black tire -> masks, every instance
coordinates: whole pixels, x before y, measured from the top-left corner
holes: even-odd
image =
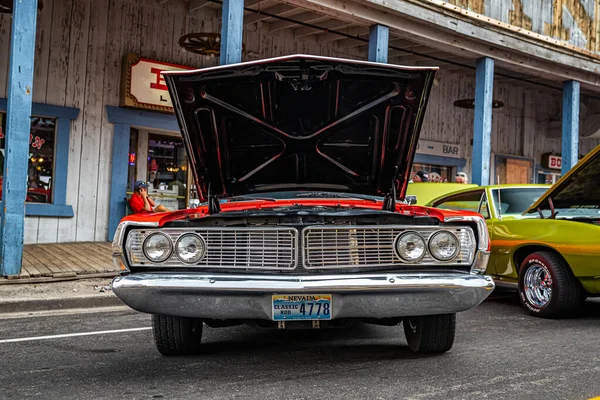
[[[581,301],[582,291],[580,284],[573,275],[567,263],[558,255],[550,251],[540,251],[531,254],[521,263],[519,274],[519,296],[523,305],[531,315],[543,318],[564,318],[574,316]],[[530,289],[526,288],[525,280],[535,275],[535,270],[543,275],[542,282],[534,287],[543,287],[545,292],[549,288],[550,292],[543,298]]]
[[[446,352],[452,348],[455,338],[456,314],[446,314],[442,315],[436,315],[413,317],[408,317],[403,320],[404,331],[409,348],[415,352],[420,353],[442,353]]]
[[[191,318],[177,317],[161,315],[152,315],[152,325],[155,344],[158,351],[165,356],[177,356],[198,354],[201,349],[201,340],[203,328],[203,324],[201,320]]]

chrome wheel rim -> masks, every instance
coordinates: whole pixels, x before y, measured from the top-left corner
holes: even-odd
[[[547,269],[541,265],[535,264],[530,266],[525,273],[524,280],[524,289],[526,297],[529,303],[539,308],[546,306],[550,301],[552,294],[552,278]]]

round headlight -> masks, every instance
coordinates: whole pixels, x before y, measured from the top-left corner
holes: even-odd
[[[419,234],[415,232],[406,232],[397,237],[395,247],[399,257],[408,262],[416,262],[422,259],[425,254],[426,247],[426,243],[423,237]]]
[[[179,238],[176,244],[176,255],[182,262],[187,263],[194,263],[200,260],[204,256],[206,249],[206,245],[204,239],[199,236],[195,234],[185,234]]]
[[[449,261],[455,258],[459,254],[460,244],[456,236],[450,232],[444,231],[439,231],[431,236],[429,240],[429,251],[434,258],[440,261]]]
[[[155,262],[162,262],[168,259],[172,252],[173,248],[172,243],[169,237],[162,233],[154,233],[146,238],[143,244],[143,251],[145,255],[150,261]]]

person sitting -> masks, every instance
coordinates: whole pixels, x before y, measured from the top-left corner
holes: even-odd
[[[134,192],[129,201],[130,207],[133,213],[165,212],[171,211],[164,206],[160,204],[157,205],[154,200],[150,198],[147,191],[148,187],[146,183],[142,181],[136,181],[134,187]]]
[[[456,182],[459,183],[468,184],[468,177],[466,173],[464,172],[458,172],[456,176]]]
[[[425,171],[421,170],[419,170],[413,177],[413,182],[417,183],[420,182],[429,182],[428,175]]]

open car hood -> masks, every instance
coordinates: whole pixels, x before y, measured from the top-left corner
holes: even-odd
[[[524,213],[537,213],[538,209],[542,211],[547,211],[552,209],[579,208],[583,209],[587,208],[600,209],[600,144],[582,159],[557,182]]]
[[[403,198],[405,192],[422,122],[436,67],[409,67],[305,55],[296,55],[190,71],[164,72],[200,195],[203,199],[284,190],[324,190]]]

